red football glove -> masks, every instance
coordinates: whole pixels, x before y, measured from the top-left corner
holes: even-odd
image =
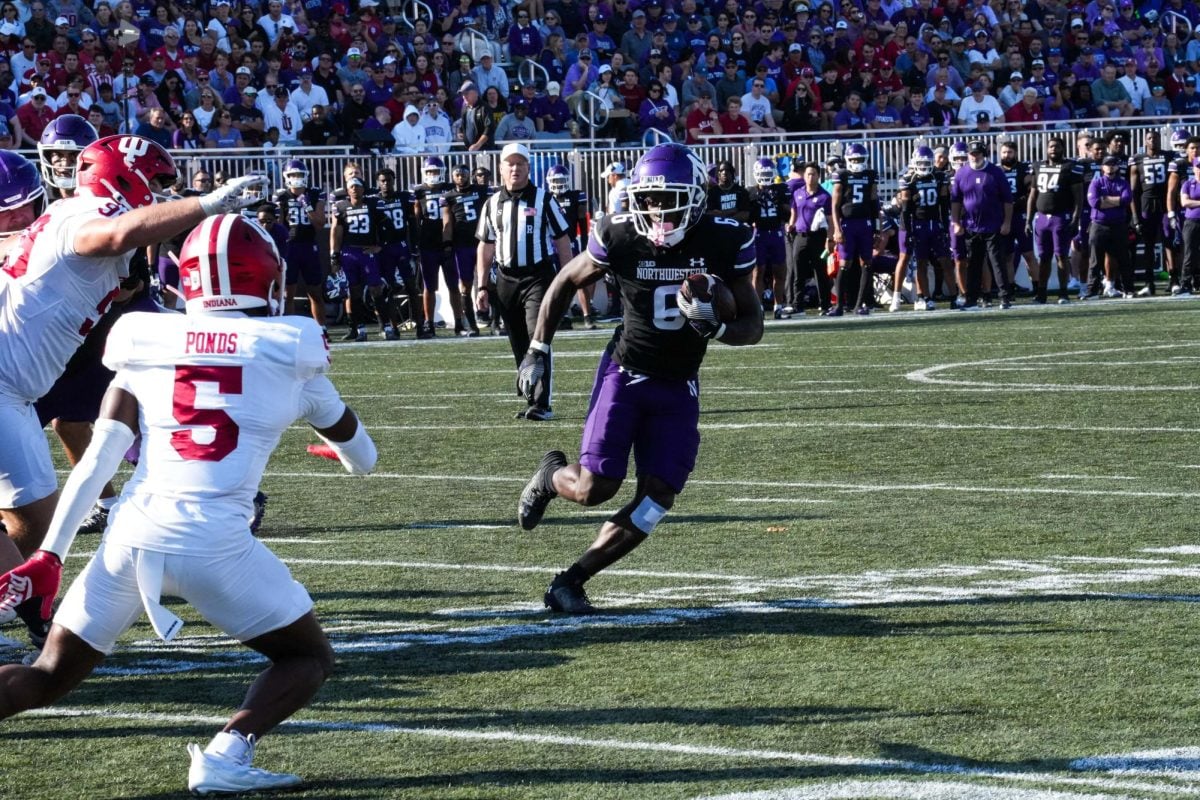
[[[340,461],[338,455],[330,446],[323,444],[311,444],[307,446],[307,453],[313,456],[324,458],[335,461]]]
[[[52,604],[60,589],[62,570],[62,563],[58,556],[49,551],[38,550],[25,563],[0,576],[0,610],[12,609],[32,597],[41,598],[41,617],[48,620],[51,616]]]

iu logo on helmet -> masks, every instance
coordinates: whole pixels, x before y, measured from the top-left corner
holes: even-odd
[[[149,151],[151,142],[145,138],[132,136],[126,136],[121,138],[117,144],[117,149],[124,154],[126,163],[131,166],[140,158],[146,155]]]

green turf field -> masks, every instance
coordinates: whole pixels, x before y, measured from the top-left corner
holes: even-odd
[[[263,741],[257,765],[304,775],[304,798],[967,798],[1037,800],[1200,797],[1200,732],[1195,694],[1200,683],[1200,530],[1195,509],[1200,498],[1200,302],[1162,299],[975,313],[878,314],[866,319],[772,323],[756,348],[711,347],[702,375],[702,449],[694,479],[647,545],[588,585],[592,600],[607,613],[590,619],[550,617],[540,608],[543,589],[589,543],[599,523],[629,495],[589,511],[555,500],[541,528],[525,534],[514,525],[517,495],[546,448],[576,453],[592,376],[605,336],[563,333],[556,341],[556,422],[518,422],[511,355],[500,338],[334,348],[334,380],[373,433],[381,451],[377,475],[359,480],[304,452],[316,437],[299,427],[286,433],[263,482],[270,501],[262,535],[309,589],[339,654],[339,671],[298,719]],[[138,624],[100,674],[55,709],[0,723],[0,798],[170,798],[184,795],[188,741],[207,742],[261,664],[176,605],[190,623],[170,646]],[[73,575],[96,540],[81,539],[68,566]]]

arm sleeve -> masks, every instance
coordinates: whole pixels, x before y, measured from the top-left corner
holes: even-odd
[[[749,225],[739,224],[737,234],[738,249],[735,254],[733,265],[734,276],[738,276],[752,271],[757,264],[757,255],[755,245],[754,231]]]
[[[300,401],[301,418],[315,428],[328,428],[335,424],[344,414],[346,407],[337,390],[326,375],[315,375],[302,386]]]
[[[596,222],[588,242],[586,250],[590,259],[599,266],[606,269],[610,266],[608,248],[609,234],[611,229],[610,221],[612,216],[605,216]]]

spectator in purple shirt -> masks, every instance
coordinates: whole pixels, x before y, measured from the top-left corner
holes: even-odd
[[[981,139],[973,139],[968,144],[969,162],[956,172],[951,184],[951,235],[966,237],[967,253],[965,310],[978,308],[982,271],[985,261],[990,265],[1000,290],[1002,309],[1012,307],[1012,263],[1006,248],[1011,228],[1014,196],[1003,170],[989,162],[987,144]]]
[[[547,84],[545,97],[539,97],[534,101],[531,114],[534,118],[538,129],[537,139],[571,139],[569,124],[571,117],[571,112],[567,104],[561,99],[561,87],[559,83],[552,81]]]
[[[642,103],[638,112],[639,124],[639,136],[644,136],[648,130],[655,129],[669,138],[676,121],[677,117],[675,112],[665,98],[663,83],[657,80],[653,80],[647,86],[647,97]]]
[[[1092,47],[1085,47],[1081,49],[1079,58],[1071,68],[1072,71],[1080,82],[1084,82],[1091,83],[1101,78],[1101,69],[1095,62],[1095,55]]]
[[[543,44],[541,35],[537,29],[530,24],[530,16],[528,10],[517,10],[516,15],[516,22],[508,29],[508,39],[510,60],[518,67],[527,58],[536,58],[541,52]]]
[[[823,314],[831,308],[831,282],[822,256],[825,252],[828,234],[828,219],[831,214],[832,195],[821,186],[822,171],[818,163],[803,164],[803,182],[793,190],[790,219],[786,227],[789,245],[787,286],[788,304],[802,313],[803,307],[800,303],[802,290],[810,275],[816,279],[820,309]]]
[[[1107,155],[1102,162],[1101,174],[1091,181],[1087,191],[1087,199],[1091,212],[1091,222],[1088,234],[1091,253],[1085,299],[1099,296],[1102,282],[1105,296],[1116,297],[1133,293],[1133,269],[1128,240],[1130,203],[1132,196],[1129,183],[1119,175],[1123,160],[1115,155]],[[1117,286],[1103,271],[1106,255],[1111,259],[1111,263],[1118,271],[1121,285]]]
[[[920,92],[912,92],[909,98],[909,102],[900,112],[901,125],[905,128],[924,128],[930,125],[931,119],[923,97]]]

